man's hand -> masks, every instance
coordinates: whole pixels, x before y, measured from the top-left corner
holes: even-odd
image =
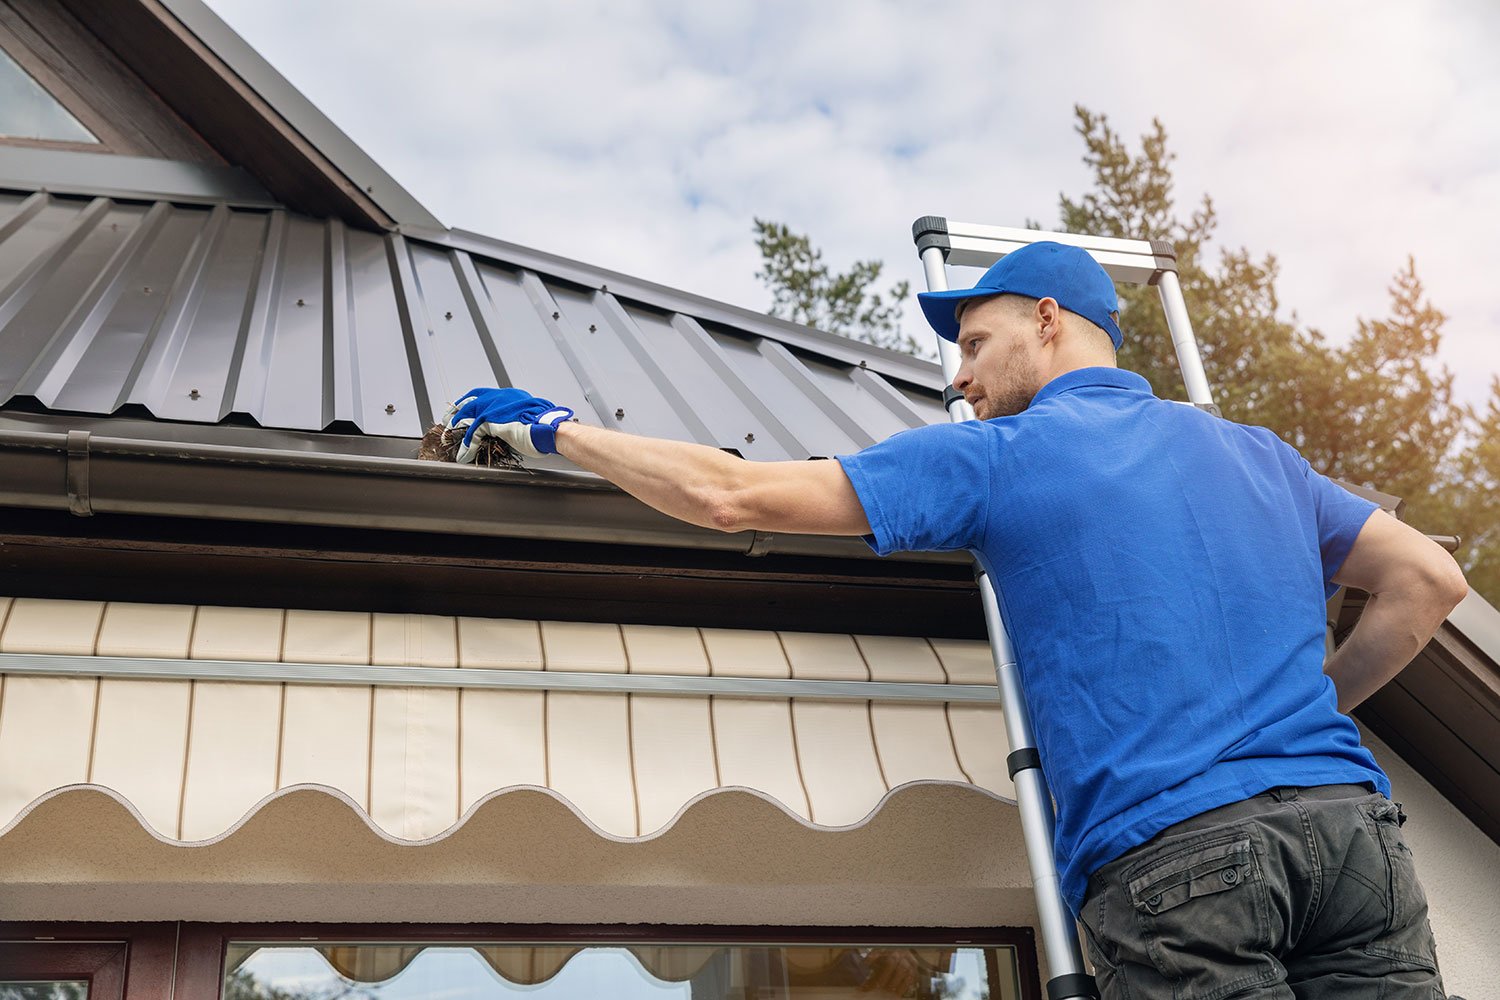
[[[1447,552],[1421,533],[1380,510],[1368,518],[1339,571],[1333,577],[1334,582],[1366,591],[1370,597],[1354,630],[1329,659],[1324,669],[1337,688],[1339,709],[1346,714],[1389,681],[1417,655],[1468,590],[1461,569]]]
[[[445,422],[449,428],[467,427],[463,442],[456,453],[457,462],[467,464],[473,462],[483,438],[493,436],[503,440],[519,453],[531,456],[556,453],[556,429],[559,424],[574,417],[574,411],[515,388],[476,388],[470,390],[451,406]]]

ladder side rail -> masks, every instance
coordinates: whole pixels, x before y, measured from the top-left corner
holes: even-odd
[[[1176,268],[1161,274],[1156,285],[1163,307],[1189,400],[1200,407],[1213,407],[1212,393],[1203,367],[1200,351],[1189,317]]]
[[[1036,899],[1043,947],[1053,977],[1046,986],[1050,1000],[1098,997],[1097,987],[1086,973],[1076,924],[1063,899],[1053,849],[1055,822],[1050,791],[1038,762],[1034,736],[1011,640],[1005,628],[994,589],[982,566],[976,565],[976,573],[1002,705],[1010,751],[1006,761],[1015,785],[1025,847]],[[952,423],[975,419],[975,413],[962,396],[952,391],[951,384],[961,362],[957,346],[939,336],[938,343],[943,372],[949,388],[944,397]],[[920,255],[929,292],[948,289],[943,247],[925,246]]]

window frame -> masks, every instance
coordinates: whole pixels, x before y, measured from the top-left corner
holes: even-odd
[[[89,104],[87,100],[50,68],[42,58],[4,23],[0,23],[0,48],[51,97],[89,132],[96,137],[97,142],[29,138],[0,135],[0,145],[106,154],[141,155],[139,148],[119,129],[114,126]]]
[[[119,954],[123,991],[109,995],[111,1000],[152,1000],[171,995],[177,1000],[219,1000],[228,944],[233,939],[304,946],[317,941],[361,942],[567,944],[607,946],[634,943],[701,945],[791,946],[810,945],[1011,947],[1016,951],[1022,1000],[1042,1000],[1042,991],[1034,931],[1029,927],[966,927],[962,928],[738,925],[592,924],[271,923],[221,922],[112,923],[108,922],[0,922],[0,943],[50,946],[62,941],[85,949],[114,945]]]
[[[0,982],[28,981],[51,982],[84,981],[87,985],[87,1000],[123,1000],[129,945],[127,940],[75,940],[36,935],[27,940],[0,933]]]

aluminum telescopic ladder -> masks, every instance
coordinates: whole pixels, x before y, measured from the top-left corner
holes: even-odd
[[[982,568],[975,566],[1010,746],[1007,766],[1016,789],[1025,845],[1034,886],[1044,948],[1052,975],[1046,987],[1050,1000],[1099,997],[1094,979],[1085,973],[1076,924],[1063,899],[1053,851],[1054,816],[1051,796],[1041,767],[1011,641],[1004,626],[994,590]],[[1106,238],[953,222],[942,217],[926,216],[913,223],[913,233],[929,291],[948,290],[946,265],[988,268],[1003,256],[1033,242],[1048,240],[1085,249],[1116,282],[1155,285],[1161,300],[1190,402],[1216,413],[1178,278],[1174,251],[1170,242]],[[960,364],[958,346],[939,337],[938,345],[945,380],[944,401],[952,422],[975,419],[973,410],[951,384]]]

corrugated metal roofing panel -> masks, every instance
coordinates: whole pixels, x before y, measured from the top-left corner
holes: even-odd
[[[230,418],[268,428],[417,438],[459,393],[479,384],[517,385],[575,407],[585,421],[628,431],[731,448],[753,459],[798,459],[853,451],[902,428],[944,419],[935,387],[891,376],[925,370],[844,340],[819,355],[820,335],[786,338],[780,321],[726,326],[718,309],[702,317],[673,308],[696,300],[678,293],[625,298],[605,286],[612,275],[569,262],[552,273],[523,265],[551,260],[535,253],[513,261],[507,244],[371,233],[279,210],[62,197],[40,192],[0,192],[0,405],[107,416],[127,405],[161,420],[211,424]]]

